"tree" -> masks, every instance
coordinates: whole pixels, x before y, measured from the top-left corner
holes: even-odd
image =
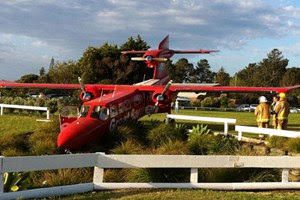
[[[250,63],[247,67],[240,71],[236,74],[236,85],[239,86],[253,86],[255,85],[254,81],[253,76],[256,72],[258,69],[258,67],[256,63]]]
[[[213,73],[210,69],[210,66],[207,60],[205,59],[203,59],[198,62],[196,68],[194,70],[193,74],[191,78],[191,82],[208,83],[212,83],[214,79]]]
[[[69,84],[72,83],[78,83],[78,76],[80,76],[79,71],[80,71],[79,68],[78,64],[74,61],[70,61],[66,62],[58,62],[50,69],[48,73],[48,77],[51,83]]]
[[[193,71],[193,64],[188,62],[188,60],[184,58],[182,58],[178,60],[174,65],[170,62],[166,65],[167,67],[168,73],[170,77],[170,79],[177,83],[188,82],[190,81],[190,75]]]
[[[225,71],[223,67],[221,67],[221,68],[217,73],[215,78],[217,83],[219,83],[219,85],[224,86],[228,86],[230,82],[230,75],[227,73]]]
[[[37,81],[39,77],[38,75],[34,74],[29,74],[21,76],[19,80],[16,82],[21,83],[33,83]]]
[[[294,67],[290,68],[288,68],[282,78],[281,83],[280,85],[283,86],[289,86],[300,85],[300,68]]]
[[[269,57],[264,59],[258,64],[258,67],[255,73],[253,79],[255,87],[256,86],[264,86],[275,87],[280,85],[280,82],[282,78],[286,71],[286,68],[288,64],[288,59],[284,59],[282,53],[282,52],[277,49],[273,49],[267,56]]]

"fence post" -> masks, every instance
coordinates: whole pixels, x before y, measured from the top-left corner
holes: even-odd
[[[242,137],[242,131],[240,129],[238,132],[238,141],[241,141]]]
[[[0,195],[4,192],[4,188],[3,173],[4,175],[3,170],[3,156],[0,156]]]
[[[50,108],[47,108],[47,120],[51,119],[50,118]]]
[[[0,114],[3,115],[3,106],[1,104],[0,108],[1,106],[1,113]]]
[[[102,156],[106,154],[102,152],[97,152],[96,154],[98,155],[97,158],[97,166],[96,166],[94,166],[93,182],[95,184],[103,183],[103,181],[104,169],[99,167],[98,168],[99,163],[98,162],[99,159],[98,158],[100,156]]]
[[[282,182],[288,182],[289,170],[290,169],[283,169],[282,172]]]
[[[224,135],[226,136],[228,133],[228,122],[224,122]]]
[[[192,183],[198,183],[198,168],[191,168],[190,181]]]

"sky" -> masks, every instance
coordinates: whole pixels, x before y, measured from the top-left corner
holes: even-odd
[[[90,46],[98,47],[106,43],[121,45],[131,36],[135,38],[138,34],[154,49],[167,34],[170,38],[170,48],[175,50],[196,49],[217,49],[221,52],[208,55],[176,55],[173,60],[185,57],[194,64],[203,59],[207,59],[213,71],[217,71],[222,67],[232,75],[252,63],[259,63],[272,49],[276,48],[282,51],[284,58],[290,59],[288,67],[300,67],[300,1],[284,0],[189,0],[61,0],[0,0],[0,79],[15,80],[26,74],[38,74],[41,67],[48,69],[52,57],[57,61],[79,60],[85,49]]]

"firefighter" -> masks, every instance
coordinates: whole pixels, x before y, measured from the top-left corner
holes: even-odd
[[[259,99],[260,104],[259,104],[255,110],[256,119],[258,124],[258,127],[261,128],[267,128],[269,127],[270,115],[270,107],[267,103],[267,101],[266,97],[262,96]]]
[[[276,115],[275,110],[277,106],[279,103],[279,96],[277,95],[273,97],[273,103],[271,104],[271,108],[272,112],[271,113],[273,116],[273,125],[274,129],[277,129],[278,124],[277,113]]]
[[[290,110],[290,106],[288,102],[286,100],[286,95],[285,93],[281,93],[279,94],[280,100],[278,104],[275,109],[275,113],[277,116],[278,123],[277,128],[277,129],[282,130],[286,130],[287,128],[288,121],[288,117]]]

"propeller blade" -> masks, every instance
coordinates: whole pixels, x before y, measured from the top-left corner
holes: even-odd
[[[132,57],[131,60],[136,61],[145,61],[146,59],[142,57]]]
[[[83,82],[81,78],[79,76],[78,79],[81,89],[84,93],[85,94],[86,94],[86,90]]]
[[[166,58],[153,58],[154,61],[161,62],[166,62],[170,59]]]
[[[161,95],[164,96],[166,92],[167,92],[171,85],[173,81],[171,80],[170,80],[165,87]]]

